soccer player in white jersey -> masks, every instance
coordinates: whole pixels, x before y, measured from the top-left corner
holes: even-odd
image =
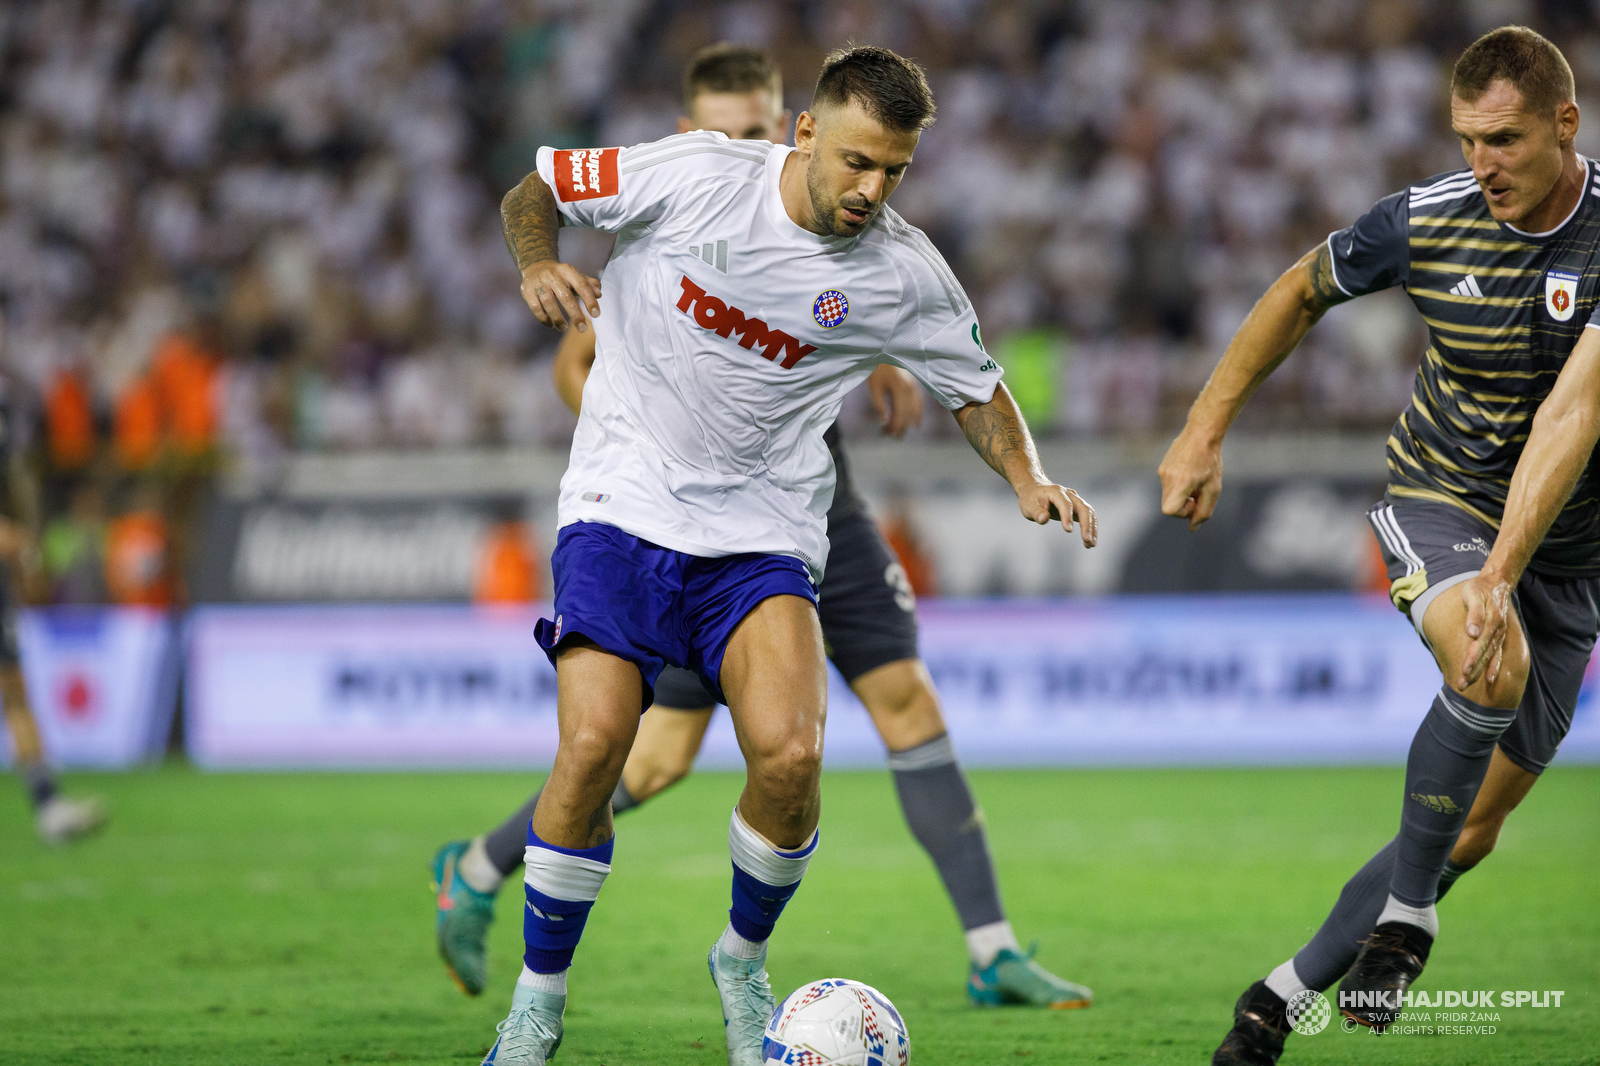
[[[1096,541],[1094,514],[1080,496],[1046,478],[1022,418],[981,344],[973,307],[930,242],[885,207],[934,111],[921,68],[887,50],[867,47],[835,52],[824,64],[810,111],[798,118],[795,148],[692,132],[630,149],[540,150],[538,165],[502,202],[504,228],[528,304],[545,325],[596,329],[597,351],[560,496],[553,619],[537,632],[558,673],[559,744],[553,769],[530,824],[525,867],[525,966],[488,1063],[543,1064],[561,1041],[567,969],[612,860],[610,800],[656,678],[666,663],[694,670],[729,707],[749,773],[728,831],[734,870],[730,920],[707,959],[722,1003],[731,1066],[760,1066],[764,1025],[775,1004],[765,973],[766,942],[818,845],[819,779],[826,685],[814,587],[826,564],[826,515],[834,471],[823,437],[846,394],[885,360],[909,371],[952,412],[975,450],[1013,486],[1025,519],[1079,528],[1086,547]],[[560,223],[618,232],[604,287],[555,258]]]
[[[958,760],[931,678],[919,657],[914,593],[849,476],[849,463],[835,426],[825,435],[835,463],[836,486],[827,516],[828,564],[819,594],[819,619],[829,657],[864,705],[888,752],[889,767],[907,824],[936,867],[962,928],[969,956],[967,996],[980,1006],[1030,1005],[1059,1010],[1091,1006],[1093,991],[1049,972],[1021,948],[1005,912],[982,816]],[[444,845],[433,859],[436,938],[448,972],[467,994],[479,994],[485,985],[487,933],[502,882],[522,872],[528,826],[539,798],[537,792],[490,832]],[[768,54],[751,46],[721,43],[699,51],[686,68],[679,131],[714,130],[736,140],[788,141],[793,116],[783,106],[781,72]],[[611,803],[614,816],[635,808],[688,775],[714,713],[715,698],[696,674],[669,665],[655,682],[655,704],[644,715]],[[923,392],[908,372],[885,363],[866,380],[890,434],[898,437],[922,418]],[[569,331],[561,340],[552,372],[559,394],[576,415],[596,354],[594,331]],[[711,254],[715,266],[715,243],[700,246]]]

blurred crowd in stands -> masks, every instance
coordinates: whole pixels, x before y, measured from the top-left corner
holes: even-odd
[[[554,339],[523,307],[499,230],[497,201],[532,165],[538,145],[636,144],[672,132],[682,65],[698,47],[723,38],[767,46],[782,62],[790,108],[804,109],[821,56],[846,41],[885,43],[927,65],[940,111],[893,206],[934,238],[977,303],[990,347],[1040,435],[1154,434],[1172,429],[1252,301],[1299,255],[1389,191],[1462,163],[1448,126],[1448,63],[1481,31],[1522,21],[1551,34],[1574,64],[1584,118],[1579,150],[1600,152],[1600,3],[1575,0],[948,0],[689,3],[653,0],[13,0],[0,6],[0,293],[6,370],[37,399],[45,558],[55,598],[172,597],[176,563],[150,564],[151,542],[178,558],[204,486],[223,467],[247,484],[270,485],[294,450],[565,443],[573,424],[548,383]],[[1247,420],[1260,427],[1376,429],[1390,423],[1407,398],[1423,335],[1401,298],[1338,309],[1253,404]],[[567,254],[591,272],[604,265],[607,240],[567,232]],[[126,553],[135,592],[106,587],[114,569],[80,561]],[[864,404],[848,404],[845,428],[856,436],[874,431]],[[932,418],[923,433],[954,433],[948,419]]]

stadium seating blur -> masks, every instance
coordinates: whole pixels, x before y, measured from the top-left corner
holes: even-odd
[[[1233,329],[1268,282],[1305,250],[1397,186],[1461,164],[1446,121],[1447,60],[1484,28],[1521,19],[1558,36],[1574,63],[1584,115],[1600,115],[1600,28],[1590,6],[1561,2],[1385,0],[1291,4],[1078,2],[583,3],[536,0],[25,2],[0,10],[0,275],[7,365],[36,390],[42,407],[56,598],[103,596],[83,553],[105,552],[104,516],[137,513],[136,489],[160,501],[168,522],[135,523],[144,546],[173,556],[139,581],[109,583],[134,599],[180,595],[189,510],[214,471],[268,486],[297,452],[564,445],[573,424],[547,383],[554,333],[539,328],[522,304],[498,228],[498,197],[531,166],[537,145],[631,144],[671,131],[681,66],[697,47],[724,38],[767,45],[780,58],[797,112],[826,48],[848,40],[887,43],[928,65],[941,109],[893,206],[934,237],[979,305],[987,338],[1038,433],[1045,438],[1156,437],[1173,429]],[[1248,427],[1380,431],[1406,401],[1422,335],[1399,298],[1338,311],[1247,411]],[[573,233],[568,254],[591,271],[603,265],[608,241]],[[857,438],[874,432],[865,403],[849,404],[845,428]],[[1580,150],[1600,151],[1600,122],[1580,133]],[[934,418],[921,433],[953,436],[950,420]]]

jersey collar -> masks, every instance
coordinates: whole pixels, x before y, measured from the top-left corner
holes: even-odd
[[[1585,157],[1579,156],[1586,169],[1579,201],[1562,222],[1552,229],[1538,233],[1532,233],[1521,230],[1507,223],[1501,223],[1503,228],[1526,240],[1541,241],[1554,237],[1581,212],[1591,195],[1596,193],[1593,163]]]
[[[789,216],[782,200],[779,181],[785,161],[795,150],[792,146],[778,145],[769,153],[766,163],[766,203],[776,231],[795,243],[806,247],[832,249],[847,247],[858,239],[859,235],[851,237],[822,236],[800,226]]]

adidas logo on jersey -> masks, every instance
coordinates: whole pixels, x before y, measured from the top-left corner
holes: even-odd
[[[714,245],[708,241],[702,245],[690,246],[689,250],[690,254],[699,258],[722,273],[727,274],[728,241],[724,240],[717,240]]]
[[[1478,284],[1474,275],[1469,273],[1463,280],[1449,290],[1454,295],[1473,298],[1483,298],[1484,294]]]
[[[762,355],[771,362],[782,352],[781,368],[789,369],[807,355],[818,350],[815,345],[805,344],[783,331],[771,328],[761,319],[747,317],[743,311],[710,294],[684,275],[681,280],[682,295],[676,306],[677,310],[691,316],[697,325],[726,339],[736,332],[740,334],[740,346],[749,350],[760,344],[763,348]]]

